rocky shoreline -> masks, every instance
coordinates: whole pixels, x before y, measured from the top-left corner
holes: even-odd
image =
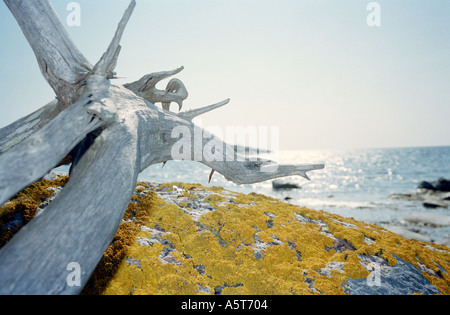
[[[176,294],[180,290],[188,294],[399,294],[448,294],[450,248],[408,240],[375,226],[330,214],[294,206],[257,194],[244,195],[218,188],[206,188],[198,185],[143,182],[147,191],[154,191],[160,200],[158,207],[179,213],[177,219],[156,224],[152,219],[150,226],[142,226],[127,262],[122,264],[115,278],[106,290],[105,294],[143,294],[159,292],[158,285],[138,288],[129,286],[130,292],[123,285],[125,280],[147,272],[147,278],[159,277],[163,279],[172,278],[174,273],[189,274],[195,273],[195,277],[181,284],[180,279],[166,289],[168,294]],[[428,280],[441,278],[447,283],[442,286],[444,292],[439,290]],[[437,266],[434,257],[437,253],[445,255],[445,264]],[[158,259],[149,259],[147,255],[155,250]],[[273,282],[267,281],[266,277],[273,278]],[[420,253],[423,248],[426,252]]]
[[[419,183],[416,190],[405,193],[392,194],[389,198],[404,200],[422,204],[424,210],[423,212],[411,214],[404,217],[400,220],[401,225],[385,225],[384,227],[405,237],[428,242],[434,241],[430,237],[425,234],[417,232],[421,227],[450,227],[450,180],[441,178],[434,182],[423,181]],[[445,245],[450,248],[450,237],[444,237],[438,240],[434,240],[435,243]],[[444,210],[439,213],[433,213],[433,210],[440,210]]]
[[[115,240],[105,254],[104,267],[101,262],[85,294],[135,295],[144,294],[251,294],[255,295],[292,294],[381,294],[385,295],[404,294],[450,294],[450,247],[408,239],[381,227],[323,212],[299,207],[257,194],[244,195],[216,187],[207,188],[200,185],[180,183],[165,184],[140,181]],[[39,211],[45,211],[45,205],[60,192],[61,186],[48,186],[50,182],[45,184],[51,195],[39,204]],[[57,180],[61,174],[52,174],[47,180]]]
[[[391,198],[408,200],[413,201],[421,202],[424,207],[429,209],[444,208],[448,208],[450,203],[450,181],[442,178],[437,180],[435,184],[425,181],[419,183],[416,190],[408,193],[392,194]]]

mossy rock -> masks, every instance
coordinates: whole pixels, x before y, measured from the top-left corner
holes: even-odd
[[[68,176],[56,176],[56,178],[47,180],[45,179],[33,184],[16,195],[8,202],[0,208],[0,248],[6,244],[19,229],[33,219],[41,207],[41,210],[56,196],[60,189],[66,185],[68,180]]]
[[[377,226],[321,211],[317,211],[292,205],[258,194],[243,195],[218,188],[211,189],[196,185],[178,183],[161,185],[147,182],[139,184],[114,241],[108,249],[85,289],[84,294],[126,295],[131,294],[189,294],[238,294],[247,295],[326,294],[450,294],[450,249],[444,246],[407,239]]]

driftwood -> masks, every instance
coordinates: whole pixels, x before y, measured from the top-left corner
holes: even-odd
[[[110,85],[110,80],[115,78],[114,70],[120,51],[120,40],[136,4],[133,0],[121,20],[111,44],[98,63],[91,65],[73,43],[48,0],[4,0],[22,29],[35,54],[43,75],[55,92],[56,99],[37,111],[0,130],[0,206],[6,202],[18,192],[44,176],[58,165],[72,163],[69,182],[47,209],[19,231],[0,251],[0,294],[76,294],[80,293],[115,234],[134,191],[139,173],[151,165],[174,160],[173,148],[181,140],[174,135],[174,129],[194,133],[197,127],[191,122],[195,117],[226,105],[230,100],[202,108],[177,114],[169,111],[171,103],[177,103],[180,109],[188,94],[182,82],[176,79],[170,81],[164,92],[155,88],[156,82],[174,75],[184,69],[150,74],[136,82],[121,86]],[[307,178],[306,172],[323,168],[323,165],[276,165],[269,160],[246,161],[237,156],[231,146],[215,147],[214,159],[198,156],[198,143],[190,146],[192,160],[205,164],[232,181],[242,184],[253,183],[290,175],[299,175]],[[81,273],[81,285],[71,286],[67,283],[68,268],[73,263],[79,264]],[[208,143],[200,142],[201,149],[208,149]],[[163,109],[157,108],[156,103],[162,103]]]

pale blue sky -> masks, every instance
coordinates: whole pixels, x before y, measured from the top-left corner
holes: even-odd
[[[128,78],[117,83],[131,82],[150,72],[174,69],[183,65],[186,69],[176,77],[183,80],[190,94],[184,109],[196,108],[231,97],[231,102],[228,106],[203,117],[202,126],[217,125],[225,130],[225,126],[280,126],[280,149],[313,149],[450,145],[450,0],[413,0],[377,1],[381,6],[381,27],[369,27],[366,22],[368,0],[168,0],[137,0],[137,6],[123,37],[122,50],[117,69],[118,75]],[[0,89],[0,128],[44,105],[54,97],[53,92],[42,77],[31,49],[5,4],[0,2],[0,67],[2,71]],[[66,27],[77,46],[92,63],[96,63],[110,42],[118,22],[129,3],[129,0],[78,0],[81,7],[81,27]],[[68,14],[66,0],[52,0],[53,4],[64,23]]]

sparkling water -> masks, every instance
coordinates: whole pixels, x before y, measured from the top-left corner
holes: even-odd
[[[284,178],[282,181],[299,185],[302,189],[290,190],[274,190],[271,181],[250,185],[237,185],[227,181],[222,175],[215,173],[210,185],[208,179],[211,169],[199,163],[183,161],[169,161],[163,169],[161,164],[151,166],[140,175],[140,179],[161,182],[174,182],[199,183],[205,186],[219,186],[233,191],[245,193],[256,192],[298,205],[318,210],[322,210],[363,221],[380,225],[404,225],[401,219],[408,215],[418,213],[430,213],[450,216],[450,210],[445,208],[432,210],[423,207],[422,202],[402,200],[390,198],[391,194],[414,192],[419,182],[426,180],[432,182],[442,177],[450,180],[450,147],[425,147],[419,148],[358,149],[348,150],[280,151],[280,162],[284,164],[311,164],[324,163],[326,166],[324,170],[309,172],[310,182],[298,176]],[[450,236],[450,227],[408,226],[409,229],[428,236],[435,240]]]

